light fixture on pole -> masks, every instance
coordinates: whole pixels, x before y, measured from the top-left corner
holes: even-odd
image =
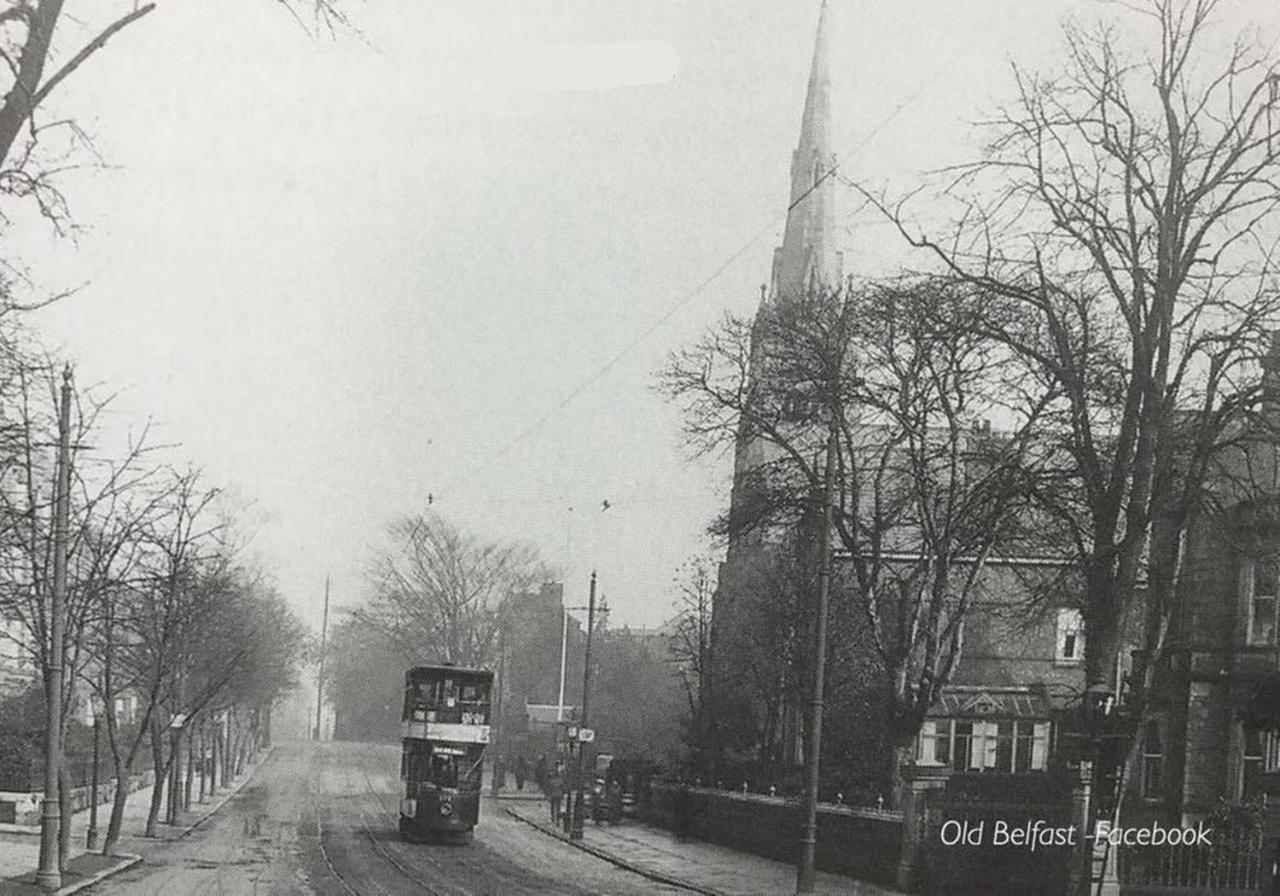
[[[597,581],[596,573],[593,569],[590,581],[587,628],[584,661],[582,708],[578,725],[578,739],[576,776],[577,782],[570,834],[571,839],[578,840],[583,838],[584,814],[584,762],[586,734],[588,723],[590,672],[592,636],[594,626],[596,589]]]
[[[567,651],[567,639],[569,616],[569,611],[589,611],[590,607],[586,605],[576,606],[562,606],[562,637],[560,657],[560,673],[557,712],[557,722],[564,722],[566,669]]]
[[[834,472],[836,461],[836,430],[835,415],[828,409],[824,478],[823,483],[821,525],[819,543],[820,558],[817,609],[814,625],[814,669],[813,688],[810,701],[810,734],[806,760],[806,786],[803,798],[803,822],[800,859],[797,870],[797,893],[813,893],[816,880],[815,870],[822,720],[824,706],[825,660],[827,645],[827,625],[831,572],[831,532],[833,521]]]

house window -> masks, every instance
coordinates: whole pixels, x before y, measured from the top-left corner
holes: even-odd
[[[1270,645],[1275,643],[1277,599],[1277,565],[1274,558],[1253,563],[1248,578],[1248,628],[1247,643],[1251,645]]]
[[[1081,663],[1084,655],[1084,635],[1082,615],[1078,609],[1060,608],[1057,612],[1057,627],[1055,661],[1062,663]]]
[[[950,752],[953,768],[963,770],[973,767],[974,755],[973,751],[974,735],[974,723],[967,721],[957,721],[941,722],[951,728],[952,738],[952,748]]]
[[[1141,771],[1141,796],[1145,799],[1162,799],[1164,760],[1163,746],[1159,726],[1156,722],[1150,722],[1146,729],[1143,744]]]
[[[919,746],[916,757],[918,764],[934,766],[945,766],[950,764],[950,750],[951,746],[950,731],[950,722],[945,720],[927,720],[923,723],[919,739]]]
[[[1045,721],[1017,721],[1011,720],[987,721],[932,719],[924,722],[918,741],[917,760],[920,765],[949,766],[959,771],[984,770],[1003,772],[1023,772],[1044,770],[1047,766],[1049,723]]]
[[[1245,726],[1242,750],[1240,797],[1246,798],[1262,792],[1261,777],[1264,772],[1272,772],[1280,770],[1280,737],[1276,733],[1259,731]]]

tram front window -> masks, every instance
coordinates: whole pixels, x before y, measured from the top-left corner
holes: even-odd
[[[457,787],[458,781],[458,772],[455,757],[448,755],[435,755],[431,758],[429,778],[430,783],[440,787]]]
[[[444,788],[479,787],[481,750],[477,747],[469,750],[453,745],[435,745],[423,742],[407,742],[405,746],[402,769],[411,791],[416,784],[428,784]]]

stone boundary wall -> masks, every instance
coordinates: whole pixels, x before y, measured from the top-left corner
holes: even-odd
[[[681,811],[681,790],[678,786],[654,784],[639,800],[639,814],[645,820],[671,831],[791,864],[798,860],[803,819],[799,800],[702,788],[687,788],[684,792],[685,808]],[[903,815],[899,812],[819,803],[816,860],[817,869],[889,886],[895,883],[901,850]]]
[[[43,792],[0,792],[0,823],[29,827],[38,827],[40,823],[40,809]],[[72,812],[79,812],[90,806],[92,788],[88,786],[74,787],[71,792]],[[99,805],[111,805],[115,795],[115,779],[111,778],[99,783],[98,789]],[[152,784],[154,777],[153,770],[130,776],[129,793],[133,793]]]

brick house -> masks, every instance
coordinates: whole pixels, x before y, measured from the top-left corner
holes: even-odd
[[[1160,667],[1162,686],[1144,737],[1141,767],[1132,793],[1140,815],[1184,822],[1199,820],[1221,800],[1232,802],[1257,797],[1269,790],[1273,798],[1280,793],[1280,773],[1280,737],[1246,721],[1257,708],[1274,717],[1280,694],[1273,686],[1280,672],[1277,614],[1280,600],[1280,451],[1273,427],[1280,418],[1280,408],[1273,397],[1265,404],[1259,421],[1222,453],[1211,488],[1216,510],[1201,517],[1188,534],[1179,595]],[[1280,336],[1265,361],[1267,389],[1280,385]]]

